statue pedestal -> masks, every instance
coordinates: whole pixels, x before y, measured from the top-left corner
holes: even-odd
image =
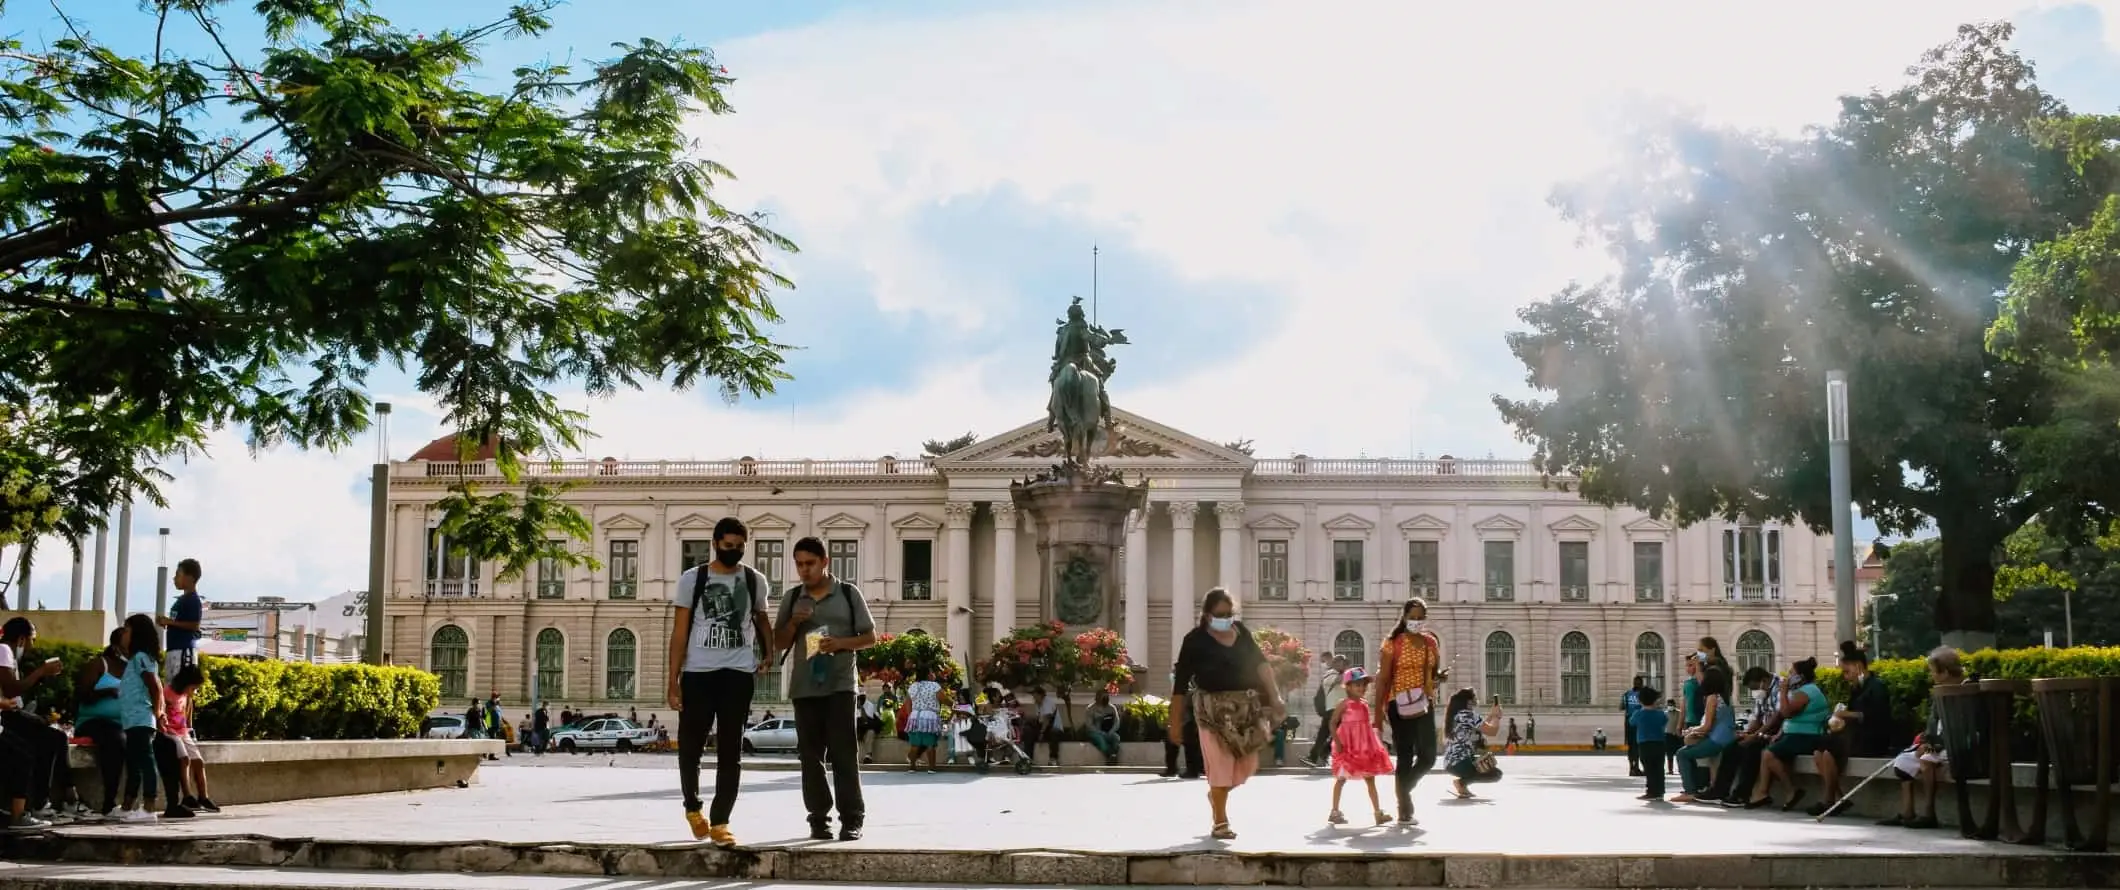
[[[1123,585],[1116,556],[1124,544],[1128,513],[1147,506],[1148,484],[1126,484],[1114,474],[1072,464],[1035,479],[1011,486],[1013,503],[1036,519],[1037,549],[1041,568],[1040,597],[1047,620],[1057,620],[1073,632],[1093,627],[1116,627],[1121,617],[1119,601]]]

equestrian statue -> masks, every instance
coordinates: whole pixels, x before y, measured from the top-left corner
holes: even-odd
[[[1048,407],[1048,431],[1059,430],[1066,464],[1087,467],[1091,458],[1107,449],[1113,421],[1105,385],[1115,370],[1117,363],[1106,355],[1106,346],[1130,344],[1122,329],[1107,330],[1087,321],[1079,297],[1074,297],[1064,321],[1057,322],[1056,342],[1049,381],[1052,389]]]

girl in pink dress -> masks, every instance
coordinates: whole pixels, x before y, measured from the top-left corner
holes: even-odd
[[[1341,825],[1347,822],[1340,809],[1341,791],[1349,779],[1362,779],[1366,784],[1376,824],[1384,825],[1391,819],[1379,806],[1376,777],[1393,773],[1393,764],[1373,725],[1365,696],[1372,678],[1361,668],[1351,668],[1342,677],[1344,698],[1334,712],[1335,735],[1331,763],[1335,780],[1332,792],[1332,809],[1327,820],[1330,824]]]

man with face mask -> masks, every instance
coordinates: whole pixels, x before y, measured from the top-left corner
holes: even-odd
[[[686,817],[695,839],[708,839],[725,848],[736,843],[728,824],[740,786],[742,731],[752,702],[756,676],[769,668],[773,651],[773,629],[765,611],[767,586],[761,574],[743,562],[748,534],[741,520],[726,516],[714,526],[714,560],[684,570],[672,595],[675,605],[667,664],[666,704],[679,714],[678,764]],[[699,765],[708,732],[717,729],[715,789],[710,813],[704,817],[698,790]]]

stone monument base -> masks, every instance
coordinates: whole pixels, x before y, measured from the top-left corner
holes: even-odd
[[[1119,618],[1119,599],[1122,587],[1117,556],[1124,543],[1128,513],[1147,507],[1148,483],[1126,484],[1116,473],[1077,465],[1064,465],[1037,478],[1012,485],[1011,492],[1016,507],[1034,517],[1041,572],[1040,591],[1043,614],[1073,630],[1115,626]]]

